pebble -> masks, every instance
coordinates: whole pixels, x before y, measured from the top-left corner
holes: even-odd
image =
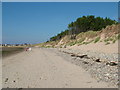
[[[108,54],[104,53],[92,52],[88,51],[90,52],[79,51],[79,50],[66,49],[62,49],[60,50],[68,53],[63,54],[61,53],[64,58],[66,58],[65,60],[69,61],[70,62],[79,66],[81,66],[87,71],[91,74],[91,76],[95,78],[99,81],[104,81],[116,86],[117,86],[119,82],[118,79],[118,69],[117,65],[118,59],[118,54]],[[75,59],[76,58],[72,59],[70,54],[69,53],[71,53],[75,55],[77,54],[78,55],[85,55],[90,58],[83,58],[85,57],[80,58],[80,56],[78,59],[78,57]]]

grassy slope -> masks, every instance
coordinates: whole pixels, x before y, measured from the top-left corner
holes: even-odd
[[[86,44],[84,45],[91,43],[93,43],[104,42],[106,46],[107,45],[113,43],[115,43],[119,38],[120,40],[120,35],[119,31],[120,27],[120,24],[116,25],[107,26],[104,30],[103,28],[101,31],[93,31],[83,32],[77,35],[76,34],[76,39],[70,39],[70,36],[66,36],[61,39],[62,40],[56,41],[45,42],[43,43],[37,44],[34,46],[47,47],[63,47],[68,46],[79,45],[77,46],[81,45]]]

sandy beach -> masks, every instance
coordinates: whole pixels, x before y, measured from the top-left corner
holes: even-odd
[[[95,79],[89,75],[90,74],[81,67],[66,61],[61,55],[57,53],[57,52],[61,53],[56,49],[38,48],[32,48],[32,51],[30,51],[26,52],[26,51],[4,58],[2,64],[2,86],[4,88],[8,88],[6,87],[13,88],[114,88],[114,86],[112,86],[105,82],[99,82]]]

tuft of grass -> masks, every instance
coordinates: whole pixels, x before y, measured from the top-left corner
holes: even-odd
[[[100,39],[100,37],[97,37],[94,42],[95,43],[97,43]]]
[[[115,41],[117,40],[113,40],[113,43],[117,42]]]
[[[104,40],[105,42],[112,41],[115,39],[112,37],[110,38],[108,38]]]
[[[105,39],[104,42],[107,42],[109,40]]]
[[[82,38],[76,43],[82,43],[85,39],[86,38]]]
[[[111,42],[106,42],[106,44],[105,45],[111,44],[109,43]]]
[[[87,45],[88,44],[90,43],[88,42],[83,42],[83,44]]]
[[[96,37],[98,32],[96,31],[87,31],[89,32],[85,32],[85,36],[89,38],[91,38]]]
[[[113,38],[109,38],[109,41],[113,41],[114,39]]]
[[[71,42],[67,45],[72,46],[76,44],[76,40],[75,42]]]
[[[120,39],[120,34],[118,34],[117,39]]]
[[[84,42],[82,43],[86,45],[91,43],[95,40],[92,40],[88,42]]]

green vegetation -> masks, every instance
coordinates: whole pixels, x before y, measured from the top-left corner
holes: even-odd
[[[111,44],[109,43],[111,42],[106,42],[106,44],[105,45]]]
[[[76,42],[78,43],[82,43],[85,39],[86,38],[81,38]]]
[[[120,39],[120,34],[118,34],[117,39]]]
[[[97,37],[94,42],[95,43],[97,43],[100,39],[100,37]]]
[[[68,35],[69,30],[65,30],[63,33],[63,31],[55,36],[50,38],[50,41],[54,41],[59,40],[66,35]]]
[[[117,42],[115,41],[117,40],[113,40],[113,43]]]
[[[114,43],[119,39],[120,39],[120,34],[110,37],[107,38],[103,41],[106,42],[106,45],[109,44],[111,43],[109,42]]]
[[[93,31],[99,31],[103,28],[104,28],[109,25],[116,24],[118,23],[114,20],[110,20],[112,19],[105,17],[107,18],[96,17],[92,15],[89,16],[84,16],[79,18],[78,17],[76,21],[72,22],[68,25],[68,29],[64,31],[63,31],[55,36],[51,37],[50,40],[51,41],[55,41],[59,40],[66,35],[70,35],[71,37],[71,39],[76,39],[76,35],[77,35],[83,32],[89,32],[85,34],[87,35],[86,36],[90,37],[94,37],[98,34],[97,33]],[[120,39],[120,36],[119,37]]]
[[[108,38],[104,40],[106,42],[115,40],[114,39],[114,37],[109,37],[111,38]]]
[[[70,46],[72,46],[76,44],[78,42],[74,41],[67,44]]]
[[[60,47],[60,48],[64,47],[64,45],[68,46],[79,45],[85,44],[86,45],[90,43],[105,42],[105,45],[107,45],[111,43],[115,43],[119,38],[120,40],[120,35],[117,30],[117,23],[119,27],[119,23],[114,20],[110,20],[112,19],[105,17],[107,18],[96,17],[92,15],[89,16],[84,16],[76,19],[76,21],[72,22],[68,25],[68,28],[64,31],[63,31],[60,33],[52,37],[46,42],[39,44],[38,45],[38,46],[47,48],[54,47]]]
[[[89,38],[93,38],[97,36],[98,31],[87,31],[86,33],[85,31],[85,36]]]

